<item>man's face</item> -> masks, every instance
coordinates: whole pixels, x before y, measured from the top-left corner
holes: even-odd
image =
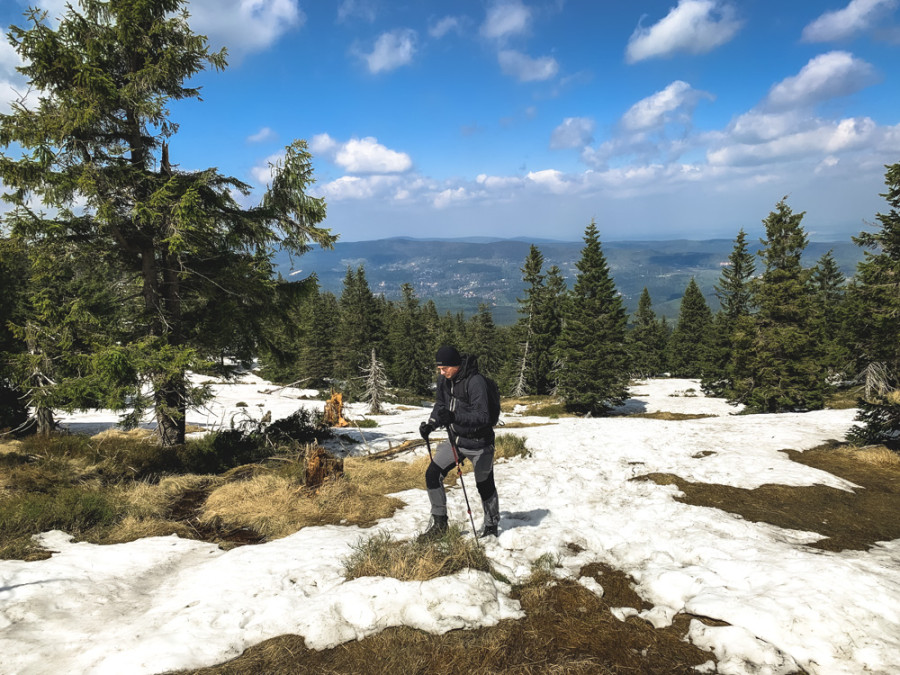
[[[452,379],[459,370],[461,366],[437,366],[438,370],[441,375],[448,379]]]

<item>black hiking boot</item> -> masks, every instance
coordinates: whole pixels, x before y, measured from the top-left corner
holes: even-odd
[[[431,526],[417,538],[417,541],[422,542],[436,541],[444,536],[448,529],[448,517],[436,515],[432,517]]]
[[[478,536],[480,538],[484,538],[490,536],[498,537],[498,527],[495,523],[495,525],[485,525],[482,531]]]

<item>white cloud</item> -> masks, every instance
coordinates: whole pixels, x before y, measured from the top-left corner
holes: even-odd
[[[459,18],[452,16],[446,16],[435,22],[429,26],[428,33],[432,38],[439,39],[443,37],[452,31],[461,32],[462,28],[462,23]]]
[[[259,131],[247,137],[247,142],[252,143],[259,143],[275,139],[277,135],[271,128],[266,126],[261,128]]]
[[[573,185],[562,172],[554,169],[548,169],[534,172],[529,172],[526,176],[527,180],[554,194],[566,194],[573,191]]]
[[[630,38],[626,50],[626,62],[631,63],[655,57],[666,57],[678,52],[684,52],[698,54],[708,52],[728,42],[741,27],[741,23],[737,18],[732,6],[719,0],[679,0],[678,6],[671,10],[667,16],[649,28],[645,28],[639,25]]]
[[[489,191],[502,191],[517,188],[522,186],[523,182],[522,178],[511,176],[491,176],[484,174],[479,174],[476,179],[476,183]]]
[[[555,76],[559,68],[557,61],[551,57],[532,58],[525,54],[514,50],[501,50],[498,54],[498,60],[504,74],[512,76],[522,82],[547,80]]]
[[[867,117],[846,119],[835,122],[821,122],[815,127],[775,137],[760,143],[731,143],[708,152],[707,157],[710,164],[721,166],[750,166],[781,161],[839,153],[876,145],[880,143],[885,130],[880,130],[874,121]]]
[[[265,50],[287,32],[303,25],[307,19],[299,7],[298,0],[190,0],[187,7],[191,17],[191,27],[196,33],[207,35],[213,45],[227,47],[231,54]]]
[[[327,158],[345,170],[351,173],[374,174],[405,173],[412,168],[412,160],[408,154],[390,149],[381,144],[373,137],[353,138],[343,143],[338,142],[327,134],[319,134],[312,137],[310,147],[312,153]]]
[[[371,23],[375,21],[377,13],[373,2],[369,0],[342,0],[337,11],[337,18],[338,22],[343,22],[355,19],[359,19]]]
[[[309,143],[310,151],[314,154],[329,154],[334,152],[338,146],[338,142],[326,133],[313,135]]]
[[[398,29],[382,34],[377,38],[372,51],[362,55],[370,72],[375,73],[392,70],[410,63],[416,50],[417,33],[411,29]]]
[[[898,0],[852,0],[845,8],[826,12],[805,27],[802,33],[802,40],[806,42],[822,42],[848,39],[858,34],[874,28],[878,20],[886,15],[896,7]]]
[[[847,52],[834,51],[812,58],[798,75],[786,79],[772,87],[765,102],[766,106],[775,110],[810,106],[835,97],[848,95],[864,88],[875,81],[876,75],[871,65]]]
[[[527,32],[531,21],[531,10],[518,0],[501,0],[492,4],[488,9],[485,20],[480,29],[481,35],[489,39],[501,40],[513,35],[521,34]]]
[[[457,203],[468,201],[470,197],[469,193],[461,186],[456,188],[449,188],[441,191],[434,197],[432,203],[435,208],[442,209]]]
[[[344,176],[322,186],[320,190],[326,200],[357,200],[370,199],[383,196],[396,186],[397,178],[392,176],[368,176],[364,177],[354,176]]]
[[[263,160],[260,164],[251,169],[251,174],[256,181],[261,185],[267,186],[271,184],[275,172],[275,168],[283,162],[285,157],[284,150],[269,156]]]
[[[681,110],[686,114],[690,112],[701,97],[712,98],[709,94],[693,89],[688,83],[678,80],[668,85],[665,89],[637,102],[622,116],[622,126],[629,131],[642,131],[659,128],[666,124],[675,112]]]
[[[595,128],[595,123],[593,119],[582,117],[571,117],[565,119],[552,133],[550,141],[550,147],[554,149],[581,148],[590,145],[593,141],[593,135]]]

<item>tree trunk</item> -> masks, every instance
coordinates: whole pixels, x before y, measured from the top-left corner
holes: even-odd
[[[44,407],[36,407],[34,416],[37,426],[37,434],[41,436],[49,436],[55,428],[55,424],[53,418],[53,413],[52,409]]]

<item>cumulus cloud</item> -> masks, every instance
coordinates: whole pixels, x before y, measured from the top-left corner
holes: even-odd
[[[666,57],[678,52],[684,52],[698,54],[708,52],[728,42],[742,26],[732,6],[719,0],[679,0],[678,5],[670,11],[666,17],[647,29],[639,25],[630,38],[626,50],[626,62],[632,63],[655,57]]]
[[[454,31],[461,32],[462,28],[462,22],[459,18],[452,16],[446,16],[431,24],[428,29],[428,33],[432,38],[439,39]]]
[[[642,131],[659,128],[666,124],[676,112],[683,112],[685,116],[690,113],[700,98],[713,98],[707,93],[693,89],[688,83],[678,80],[668,85],[665,89],[637,102],[624,114],[621,121],[624,128],[630,131]]]
[[[552,133],[549,146],[553,149],[584,148],[592,143],[595,124],[594,120],[586,117],[571,117],[565,119]]]
[[[207,35],[213,45],[227,47],[231,54],[264,50],[289,31],[302,26],[307,18],[299,7],[298,0],[190,0],[187,7],[191,17],[191,28],[199,34]]]
[[[433,198],[432,203],[435,208],[442,209],[450,206],[455,203],[464,202],[469,200],[470,196],[464,187],[457,187],[455,188],[448,188],[441,191]]]
[[[843,9],[826,12],[806,26],[803,30],[801,39],[806,42],[821,42],[845,40],[874,28],[877,21],[891,12],[897,5],[897,0],[853,0]]]
[[[375,137],[353,138],[343,143],[338,142],[327,134],[320,134],[313,137],[310,142],[310,148],[313,154],[324,156],[350,173],[377,174],[404,173],[412,168],[412,160],[408,154],[392,150],[379,143]]]
[[[765,102],[766,106],[775,110],[814,105],[829,99],[854,93],[872,84],[876,79],[876,73],[871,65],[847,52],[834,51],[812,58],[796,76],[790,77],[777,84],[771,89]]]
[[[773,137],[763,142],[755,143],[731,143],[709,151],[706,156],[710,164],[720,166],[750,166],[779,161],[833,154],[872,146],[883,133],[874,121],[867,117],[846,119],[835,122],[821,121],[815,127],[796,132]]]
[[[553,57],[534,58],[514,50],[501,50],[498,54],[498,60],[504,74],[509,75],[523,82],[534,81],[543,81],[554,77],[560,68],[557,62]]]
[[[527,180],[545,190],[555,194],[566,194],[573,191],[573,185],[561,171],[553,169],[540,170],[542,171],[529,172],[526,176]]]
[[[277,135],[271,128],[266,126],[261,128],[259,131],[247,137],[247,142],[252,143],[259,143],[275,139]]]
[[[531,10],[518,0],[500,0],[495,2],[488,8],[485,20],[482,25],[480,31],[481,35],[489,39],[502,40],[512,36],[527,32],[531,22]]]
[[[4,36],[6,32],[0,27],[0,66],[0,110],[6,111],[9,105],[21,95],[26,93],[26,84],[24,78],[14,69],[23,64],[18,54]]]
[[[397,191],[400,180],[397,176],[344,176],[319,187],[320,196],[325,197],[327,201],[360,200],[388,197],[392,192]]]
[[[274,176],[276,167],[280,165],[284,160],[285,156],[285,152],[283,150],[265,158],[261,163],[251,169],[251,174],[256,181],[261,185],[270,185]]]
[[[484,174],[479,174],[476,179],[476,183],[489,191],[503,191],[520,187],[523,183],[523,179],[513,176],[491,176]]]
[[[398,29],[381,34],[377,39],[371,52],[361,54],[370,72],[374,74],[395,69],[411,62],[416,50],[417,32],[411,29]]]

